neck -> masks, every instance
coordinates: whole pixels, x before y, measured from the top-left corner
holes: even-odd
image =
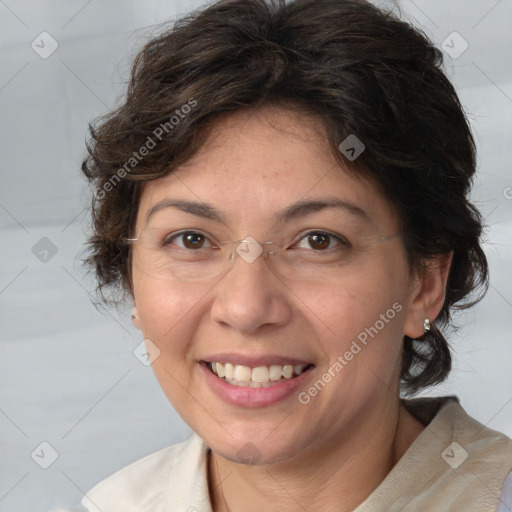
[[[399,402],[391,413],[388,409],[386,421],[369,421],[353,426],[349,435],[344,431],[342,436],[320,450],[315,446],[307,453],[298,455],[291,460],[274,464],[247,466],[229,460],[210,452],[208,467],[211,500],[214,512],[251,512],[282,509],[289,510],[302,508],[310,512],[323,511],[350,512],[363,502],[378,486],[424,428]]]

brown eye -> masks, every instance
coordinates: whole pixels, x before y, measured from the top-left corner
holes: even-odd
[[[323,252],[329,249],[341,249],[350,247],[350,245],[346,239],[340,236],[328,232],[318,231],[311,231],[304,236],[297,244],[297,248],[302,249],[313,250],[313,252]]]
[[[176,234],[164,241],[163,245],[166,246],[173,244],[183,249],[195,250],[207,247],[210,247],[208,240],[206,236],[200,233],[196,232],[183,232]]]
[[[187,233],[182,235],[183,243],[184,247],[189,249],[193,249],[202,248],[206,240],[204,236],[198,233]]]
[[[312,233],[308,235],[308,242],[311,247],[316,250],[323,250],[329,248],[330,243],[331,239],[330,235],[323,233]]]

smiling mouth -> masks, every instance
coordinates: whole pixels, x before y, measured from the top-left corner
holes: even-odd
[[[294,379],[314,366],[311,364],[289,365],[276,365],[252,367],[227,363],[211,362],[207,362],[207,368],[219,378],[230,384],[235,386],[255,388],[263,388],[272,386],[287,381]]]

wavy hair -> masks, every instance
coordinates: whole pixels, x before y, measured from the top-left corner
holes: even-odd
[[[90,136],[82,169],[95,190],[92,203],[92,229],[85,263],[96,275],[101,300],[106,304],[119,302],[131,292],[129,249],[118,241],[132,235],[142,183],[168,174],[192,157],[205,141],[211,123],[238,109],[277,105],[317,116],[325,125],[333,155],[354,174],[371,179],[395,207],[401,221],[411,270],[420,272],[428,258],[454,251],[444,304],[433,328],[419,340],[404,337],[401,377],[402,390],[409,395],[445,379],[451,368],[450,348],[440,328],[451,326],[451,311],[471,306],[484,295],[488,285],[488,265],[480,243],[483,219],[468,199],[475,171],[475,147],[468,121],[453,86],[443,71],[443,53],[420,31],[391,11],[387,12],[363,0],[221,0],[174,22],[150,40],[135,57],[127,92],[119,107],[90,125]],[[356,134],[367,148],[355,162],[348,162],[337,147],[350,134]],[[474,293],[477,288],[483,289],[479,297]]]

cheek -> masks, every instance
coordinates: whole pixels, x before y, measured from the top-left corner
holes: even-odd
[[[205,292],[189,286],[185,283],[177,284],[155,279],[143,275],[134,277],[134,297],[141,323],[141,327],[143,335],[157,345],[163,355],[182,352],[186,350],[193,328],[197,324],[195,320],[201,307],[201,299],[205,296]]]
[[[404,308],[394,293],[383,287],[376,291],[362,290],[355,293],[353,288],[347,285],[343,291],[324,293],[322,297],[322,308],[316,310],[322,321],[312,319],[317,316],[311,313],[309,321],[315,323],[317,332],[323,332],[322,342],[325,355],[318,373],[316,383],[320,380],[327,383],[320,393],[316,393],[316,384],[306,390],[310,397],[315,397],[316,417],[325,418],[325,427],[328,431],[332,421],[338,425],[357,415],[360,408],[382,400],[382,394],[388,394],[396,385],[397,374],[401,365],[401,346]],[[324,328],[324,323],[329,325],[329,329]],[[339,411],[334,416],[332,411]]]
[[[193,347],[192,342],[202,314],[201,309],[201,299],[205,297],[205,291],[200,291],[183,283],[178,285],[149,278],[143,275],[134,279],[134,296],[141,323],[143,336],[157,346],[160,352],[158,356],[152,363],[152,369],[164,393],[180,414],[186,419],[190,399],[189,390],[192,385],[191,376],[191,368],[195,363],[193,356]]]
[[[323,344],[330,362],[343,355],[353,347],[352,351],[358,354],[352,358],[359,360],[357,366],[364,365],[373,367],[381,361],[384,366],[394,365],[400,353],[405,309],[404,281],[402,276],[397,272],[390,273],[384,265],[373,269],[364,269],[359,272],[353,272],[338,281],[320,289],[314,286],[295,290],[295,294],[306,307],[301,309],[308,315],[308,321],[314,325],[319,338],[323,340]]]

